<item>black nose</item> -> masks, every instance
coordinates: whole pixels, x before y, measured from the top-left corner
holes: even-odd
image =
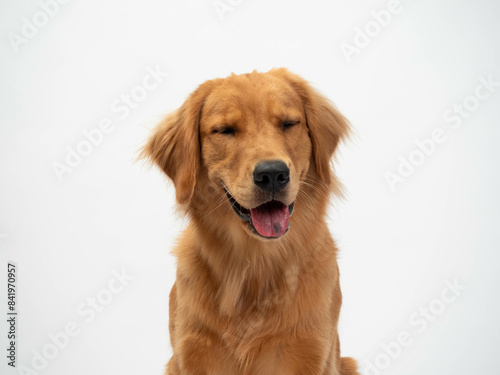
[[[279,191],[287,185],[290,179],[290,170],[284,162],[277,160],[271,160],[269,161],[265,161],[258,163],[253,172],[254,182],[258,187],[265,191],[271,192],[273,193]]]

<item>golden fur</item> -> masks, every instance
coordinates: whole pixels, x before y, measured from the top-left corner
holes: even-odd
[[[174,251],[178,260],[176,281],[170,293],[170,338],[174,353],[167,366],[167,375],[357,375],[356,362],[350,358],[341,358],[337,326],[342,297],[340,289],[336,247],[324,219],[330,193],[340,193],[339,185],[330,166],[330,160],[339,143],[349,134],[348,122],[332,105],[301,78],[282,68],[263,73],[256,72],[208,81],[199,86],[179,109],[156,126],[141,155],[161,168],[175,185],[177,201],[191,220]],[[251,208],[263,203],[263,197],[252,182],[252,172],[259,160],[282,159],[290,169],[290,183],[279,198],[288,205],[295,201],[295,210],[289,221],[289,231],[279,238],[265,239],[250,230],[248,225],[235,214],[224,190],[224,186],[241,206]],[[295,125],[287,128],[282,124],[291,119]]]

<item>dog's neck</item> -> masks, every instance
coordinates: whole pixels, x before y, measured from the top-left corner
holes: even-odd
[[[188,230],[192,232],[192,238],[203,238],[204,240],[193,245],[194,256],[200,257],[218,288],[217,293],[221,312],[229,315],[238,314],[243,311],[277,303],[283,303],[294,294],[300,275],[310,271],[318,263],[331,256],[335,256],[334,250],[325,251],[325,242],[332,241],[329,236],[325,237],[328,232],[323,218],[326,207],[326,201],[312,192],[308,197],[298,197],[296,204],[296,213],[290,219],[290,230],[282,238],[270,240],[260,239],[248,233],[229,207],[222,206],[215,209],[213,216],[203,214],[214,208],[206,207],[207,202],[199,201],[195,197],[191,203],[189,211],[191,222]],[[318,199],[316,206],[311,204],[310,199]],[[317,211],[312,211],[310,206],[314,207]]]

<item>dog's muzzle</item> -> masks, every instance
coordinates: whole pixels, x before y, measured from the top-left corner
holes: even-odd
[[[226,187],[222,184],[225,192],[233,209],[240,219],[248,222],[249,228],[255,233],[262,237],[267,239],[278,238],[284,235],[289,230],[289,219],[293,212],[295,202],[289,205],[277,200],[271,200],[254,208],[250,209],[245,208],[239,204],[236,200],[230,193]]]

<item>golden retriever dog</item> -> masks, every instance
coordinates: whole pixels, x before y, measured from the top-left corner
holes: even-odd
[[[170,293],[169,329],[173,355],[167,365],[166,375],[357,375],[356,362],[350,358],[341,358],[337,327],[342,298],[340,289],[336,246],[324,221],[331,192],[340,194],[339,184],[330,166],[330,160],[339,144],[349,133],[349,124],[335,107],[300,77],[281,67],[265,73],[254,72],[205,82],[192,93],[180,108],[157,126],[142,151],[142,156],[159,167],[173,181],[179,206],[190,220],[174,251],[178,261],[176,281]]]

